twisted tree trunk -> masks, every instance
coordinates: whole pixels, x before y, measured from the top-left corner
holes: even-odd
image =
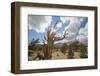
[[[45,42],[46,40],[47,44],[47,47],[46,45],[45,48],[44,52],[45,51],[44,55],[46,59],[51,59],[52,57],[52,50],[54,46],[54,42],[61,40],[63,40],[67,34],[65,30],[65,32],[61,37],[57,37],[55,36],[57,33],[57,31],[53,32],[52,31],[51,27],[52,28],[51,26],[50,30],[47,31],[47,37],[44,36],[44,37],[45,41],[44,41],[43,42],[45,46]],[[58,22],[54,25],[53,29],[55,29]]]

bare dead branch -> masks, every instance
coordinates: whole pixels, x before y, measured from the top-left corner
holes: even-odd
[[[63,40],[66,36],[68,33],[65,34],[64,32],[64,35],[60,37],[54,37],[54,41],[56,41]]]

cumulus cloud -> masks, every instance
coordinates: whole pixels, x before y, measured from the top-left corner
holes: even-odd
[[[85,27],[80,29],[79,31],[79,35],[82,35],[87,36],[88,34],[88,25],[86,23]]]
[[[70,21],[72,17],[60,17],[60,19],[64,24],[66,21]]]
[[[70,21],[69,25],[66,27],[65,26],[65,30],[68,30],[68,32],[73,33],[77,32],[80,26],[80,19],[77,17],[66,17],[66,19],[65,17],[66,21]]]
[[[56,27],[59,28],[63,27],[62,26],[62,23],[60,22],[59,22]]]
[[[67,30],[68,36],[65,38],[70,41],[74,41],[76,38],[76,34],[78,31],[80,27],[82,19],[81,18],[81,22],[79,17],[78,17],[60,17],[61,21],[64,23],[65,23],[69,21],[70,21],[68,25],[67,24],[64,30],[64,31]]]
[[[64,36],[60,33],[58,33],[54,36],[57,37],[61,37]]]
[[[67,40],[75,40],[76,39],[76,35],[74,33],[70,33],[67,38]]]
[[[51,16],[40,16],[30,15],[29,18],[29,29],[32,30],[32,29],[38,32],[45,32],[45,29],[50,25],[52,18]]]
[[[80,29],[79,31],[79,35],[77,37],[78,40],[83,43],[86,44],[88,43],[88,24],[86,24],[85,27]]]
[[[81,22],[85,21],[84,20],[84,17],[60,17],[61,21],[64,23],[70,21],[70,23],[66,26],[64,32],[66,29],[68,33],[69,33],[67,37],[66,38],[67,41],[73,41],[78,40],[83,43],[87,44],[88,40],[87,36],[88,38],[88,25],[86,24],[84,28],[80,28],[81,26]],[[77,33],[79,33],[78,37],[77,34]],[[80,30],[79,31],[79,29],[80,29]]]

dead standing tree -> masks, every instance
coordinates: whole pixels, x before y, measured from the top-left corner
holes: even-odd
[[[52,50],[55,42],[61,40],[62,40],[66,37],[67,33],[68,35],[67,30],[65,30],[63,35],[58,37],[57,38],[57,33],[60,28],[57,28],[57,24],[60,22],[63,24],[61,21],[57,21],[54,26],[48,28],[46,35],[45,37],[44,35],[44,41],[43,39],[44,47],[44,53],[45,59],[51,59],[52,57]],[[45,42],[46,42],[46,43],[45,44]]]

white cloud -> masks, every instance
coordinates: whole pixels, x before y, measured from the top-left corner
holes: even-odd
[[[79,31],[79,34],[82,35],[87,36],[88,34],[88,26],[87,23],[83,29],[82,27]]]
[[[77,17],[69,17],[70,22],[69,25],[64,29],[66,30],[67,28],[68,32],[73,33],[77,32],[80,26],[80,19]],[[67,19],[68,21],[68,18]]]
[[[83,22],[84,20],[85,19],[81,17],[80,20],[80,22]]]
[[[54,36],[57,37],[62,37],[64,36],[60,33],[58,33]]]
[[[60,18],[63,23],[67,23],[65,22],[69,21],[71,22],[67,25],[66,26],[64,31],[67,30],[68,36],[67,35],[66,40],[70,41],[74,41],[76,38],[76,34],[78,31],[81,24],[82,18],[81,21],[79,17],[60,17]]]
[[[85,27],[80,29],[79,31],[79,35],[77,37],[78,40],[83,43],[86,44],[88,43],[88,24],[86,24]]]
[[[67,40],[71,40],[76,39],[76,37],[75,33],[70,33],[67,38]]]
[[[87,45],[88,41],[88,36],[87,36],[79,35],[81,36],[77,36],[77,40],[81,42],[82,42],[82,43]]]
[[[29,29],[32,30],[33,30],[33,28],[29,23]]]
[[[70,21],[69,25],[66,25],[65,30],[63,31],[67,30],[68,36],[67,35],[66,39],[68,42],[71,41],[79,40],[81,42],[85,44],[87,44],[88,40],[88,27],[87,23],[83,29],[82,27],[79,31],[80,25],[81,27],[81,22],[83,22],[84,18],[74,17],[60,17],[61,21],[64,23],[68,21]],[[76,34],[78,31],[79,33],[79,34],[77,37]],[[64,41],[65,41],[65,40],[64,39]]]
[[[67,43],[69,41],[65,39],[61,40],[54,43]]]
[[[31,29],[33,29],[37,31],[38,32],[45,32],[45,29],[50,25],[52,18],[51,16],[38,16],[33,15],[29,16],[29,29],[33,30]]]
[[[60,20],[64,23],[67,21],[71,20],[72,17],[60,17]]]
[[[62,23],[60,22],[59,22],[56,27],[59,28],[63,27],[62,26]]]

